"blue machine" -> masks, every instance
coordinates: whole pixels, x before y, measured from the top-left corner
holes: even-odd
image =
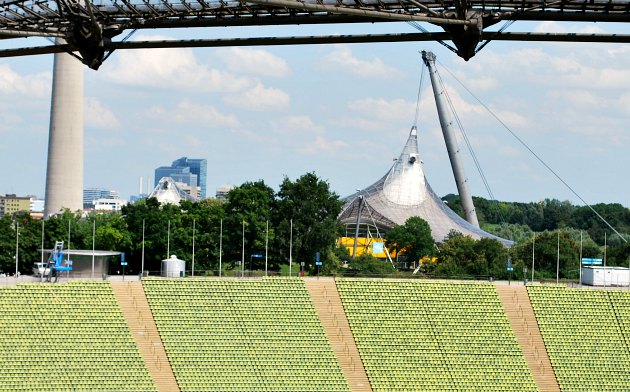
[[[57,241],[53,250],[48,260],[46,271],[47,270],[49,271],[46,277],[46,282],[51,282],[53,277],[55,282],[59,277],[59,272],[68,271],[72,271],[72,261],[68,259],[64,263],[63,256],[63,241]]]

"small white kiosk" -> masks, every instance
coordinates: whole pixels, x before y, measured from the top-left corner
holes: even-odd
[[[172,255],[169,259],[162,260],[161,276],[170,278],[181,277],[185,277],[185,260],[178,259],[176,255]]]

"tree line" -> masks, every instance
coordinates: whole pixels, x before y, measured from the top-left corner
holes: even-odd
[[[308,173],[293,181],[285,177],[277,193],[263,181],[247,182],[229,191],[226,201],[207,199],[198,202],[182,201],[179,205],[167,204],[161,205],[154,197],[123,206],[121,213],[92,213],[85,217],[80,213],[66,211],[44,221],[44,249],[51,249],[56,241],[64,241],[64,248],[70,246],[74,249],[92,249],[93,231],[95,226],[95,249],[125,252],[130,272],[139,272],[144,243],[144,269],[159,272],[161,260],[173,255],[187,261],[187,269],[191,268],[193,237],[195,242],[195,270],[212,274],[218,273],[220,258],[223,270],[233,270],[245,259],[245,269],[264,269],[265,258],[257,256],[267,254],[269,271],[277,270],[291,258],[296,263],[304,262],[306,268],[312,268],[317,252],[325,266],[322,272],[327,273],[330,266],[340,264],[335,255],[336,239],[341,232],[337,217],[343,205],[337,194],[330,190],[329,184],[312,173]],[[21,273],[29,273],[33,262],[41,260],[42,222],[35,220],[25,212],[14,217],[6,216],[0,221],[0,270],[10,272],[15,270],[15,258],[16,232],[19,232],[18,267]],[[117,259],[112,261],[116,267]]]
[[[229,192],[226,200],[208,199],[197,202],[182,201],[179,205],[161,204],[155,199],[140,200],[123,208],[121,213],[93,213],[86,216],[68,211],[43,221],[35,220],[27,213],[7,216],[0,220],[0,272],[15,272],[16,235],[19,231],[18,266],[21,273],[29,273],[33,262],[41,260],[42,228],[44,249],[51,249],[56,241],[64,241],[65,247],[91,249],[94,234],[95,249],[125,252],[130,273],[139,273],[144,243],[144,270],[160,271],[160,262],[172,254],[187,261],[187,270],[191,268],[194,241],[195,274],[218,275],[219,261],[225,274],[242,269],[263,270],[267,259],[269,272],[285,269],[290,258],[295,264],[295,273],[303,262],[306,273],[316,272],[315,258],[318,253],[322,264],[320,274],[373,275],[396,274],[407,276],[417,267],[420,274],[448,277],[469,277],[502,279],[530,277],[533,264],[537,278],[555,278],[559,264],[559,278],[575,279],[578,275],[580,251],[583,257],[606,258],[608,265],[629,266],[630,246],[609,230],[590,209],[551,199],[536,203],[493,202],[482,198],[474,197],[481,228],[516,243],[509,249],[492,239],[473,240],[454,231],[438,244],[433,240],[429,225],[422,218],[414,217],[384,235],[387,246],[398,254],[393,263],[364,255],[353,259],[345,248],[336,246],[336,241],[344,231],[337,219],[343,203],[327,183],[311,172],[293,180],[285,177],[276,192],[263,181],[247,182]],[[601,204],[593,207],[627,238],[630,231],[630,210],[618,204]],[[458,196],[448,195],[444,199],[453,210],[462,214]],[[116,270],[119,258],[111,260],[112,270]],[[514,271],[506,270],[508,258]]]

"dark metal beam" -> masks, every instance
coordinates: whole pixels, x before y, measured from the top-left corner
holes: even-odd
[[[417,42],[441,40],[450,40],[449,34],[444,32],[436,33],[412,33],[390,34],[358,35],[305,36],[285,37],[267,37],[228,39],[200,40],[137,41],[113,42],[104,49],[109,50],[196,47],[262,46],[353,43],[404,42]],[[587,34],[555,33],[528,33],[524,32],[504,33],[482,32],[482,39],[489,39],[497,41],[527,41],[550,42],[588,42],[611,43],[630,43],[630,34]],[[0,50],[0,58],[35,55],[58,53],[76,50],[69,45],[51,45],[36,47]]]

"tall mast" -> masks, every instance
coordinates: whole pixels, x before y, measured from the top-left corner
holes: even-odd
[[[428,67],[436,103],[441,126],[458,191],[464,212],[466,221],[479,228],[479,225],[471,194],[468,188],[467,179],[464,170],[459,149],[453,128],[453,123],[450,117],[447,104],[444,97],[444,93],[440,88],[437,72],[435,65],[435,55],[431,52],[422,51],[422,57],[425,64]]]

